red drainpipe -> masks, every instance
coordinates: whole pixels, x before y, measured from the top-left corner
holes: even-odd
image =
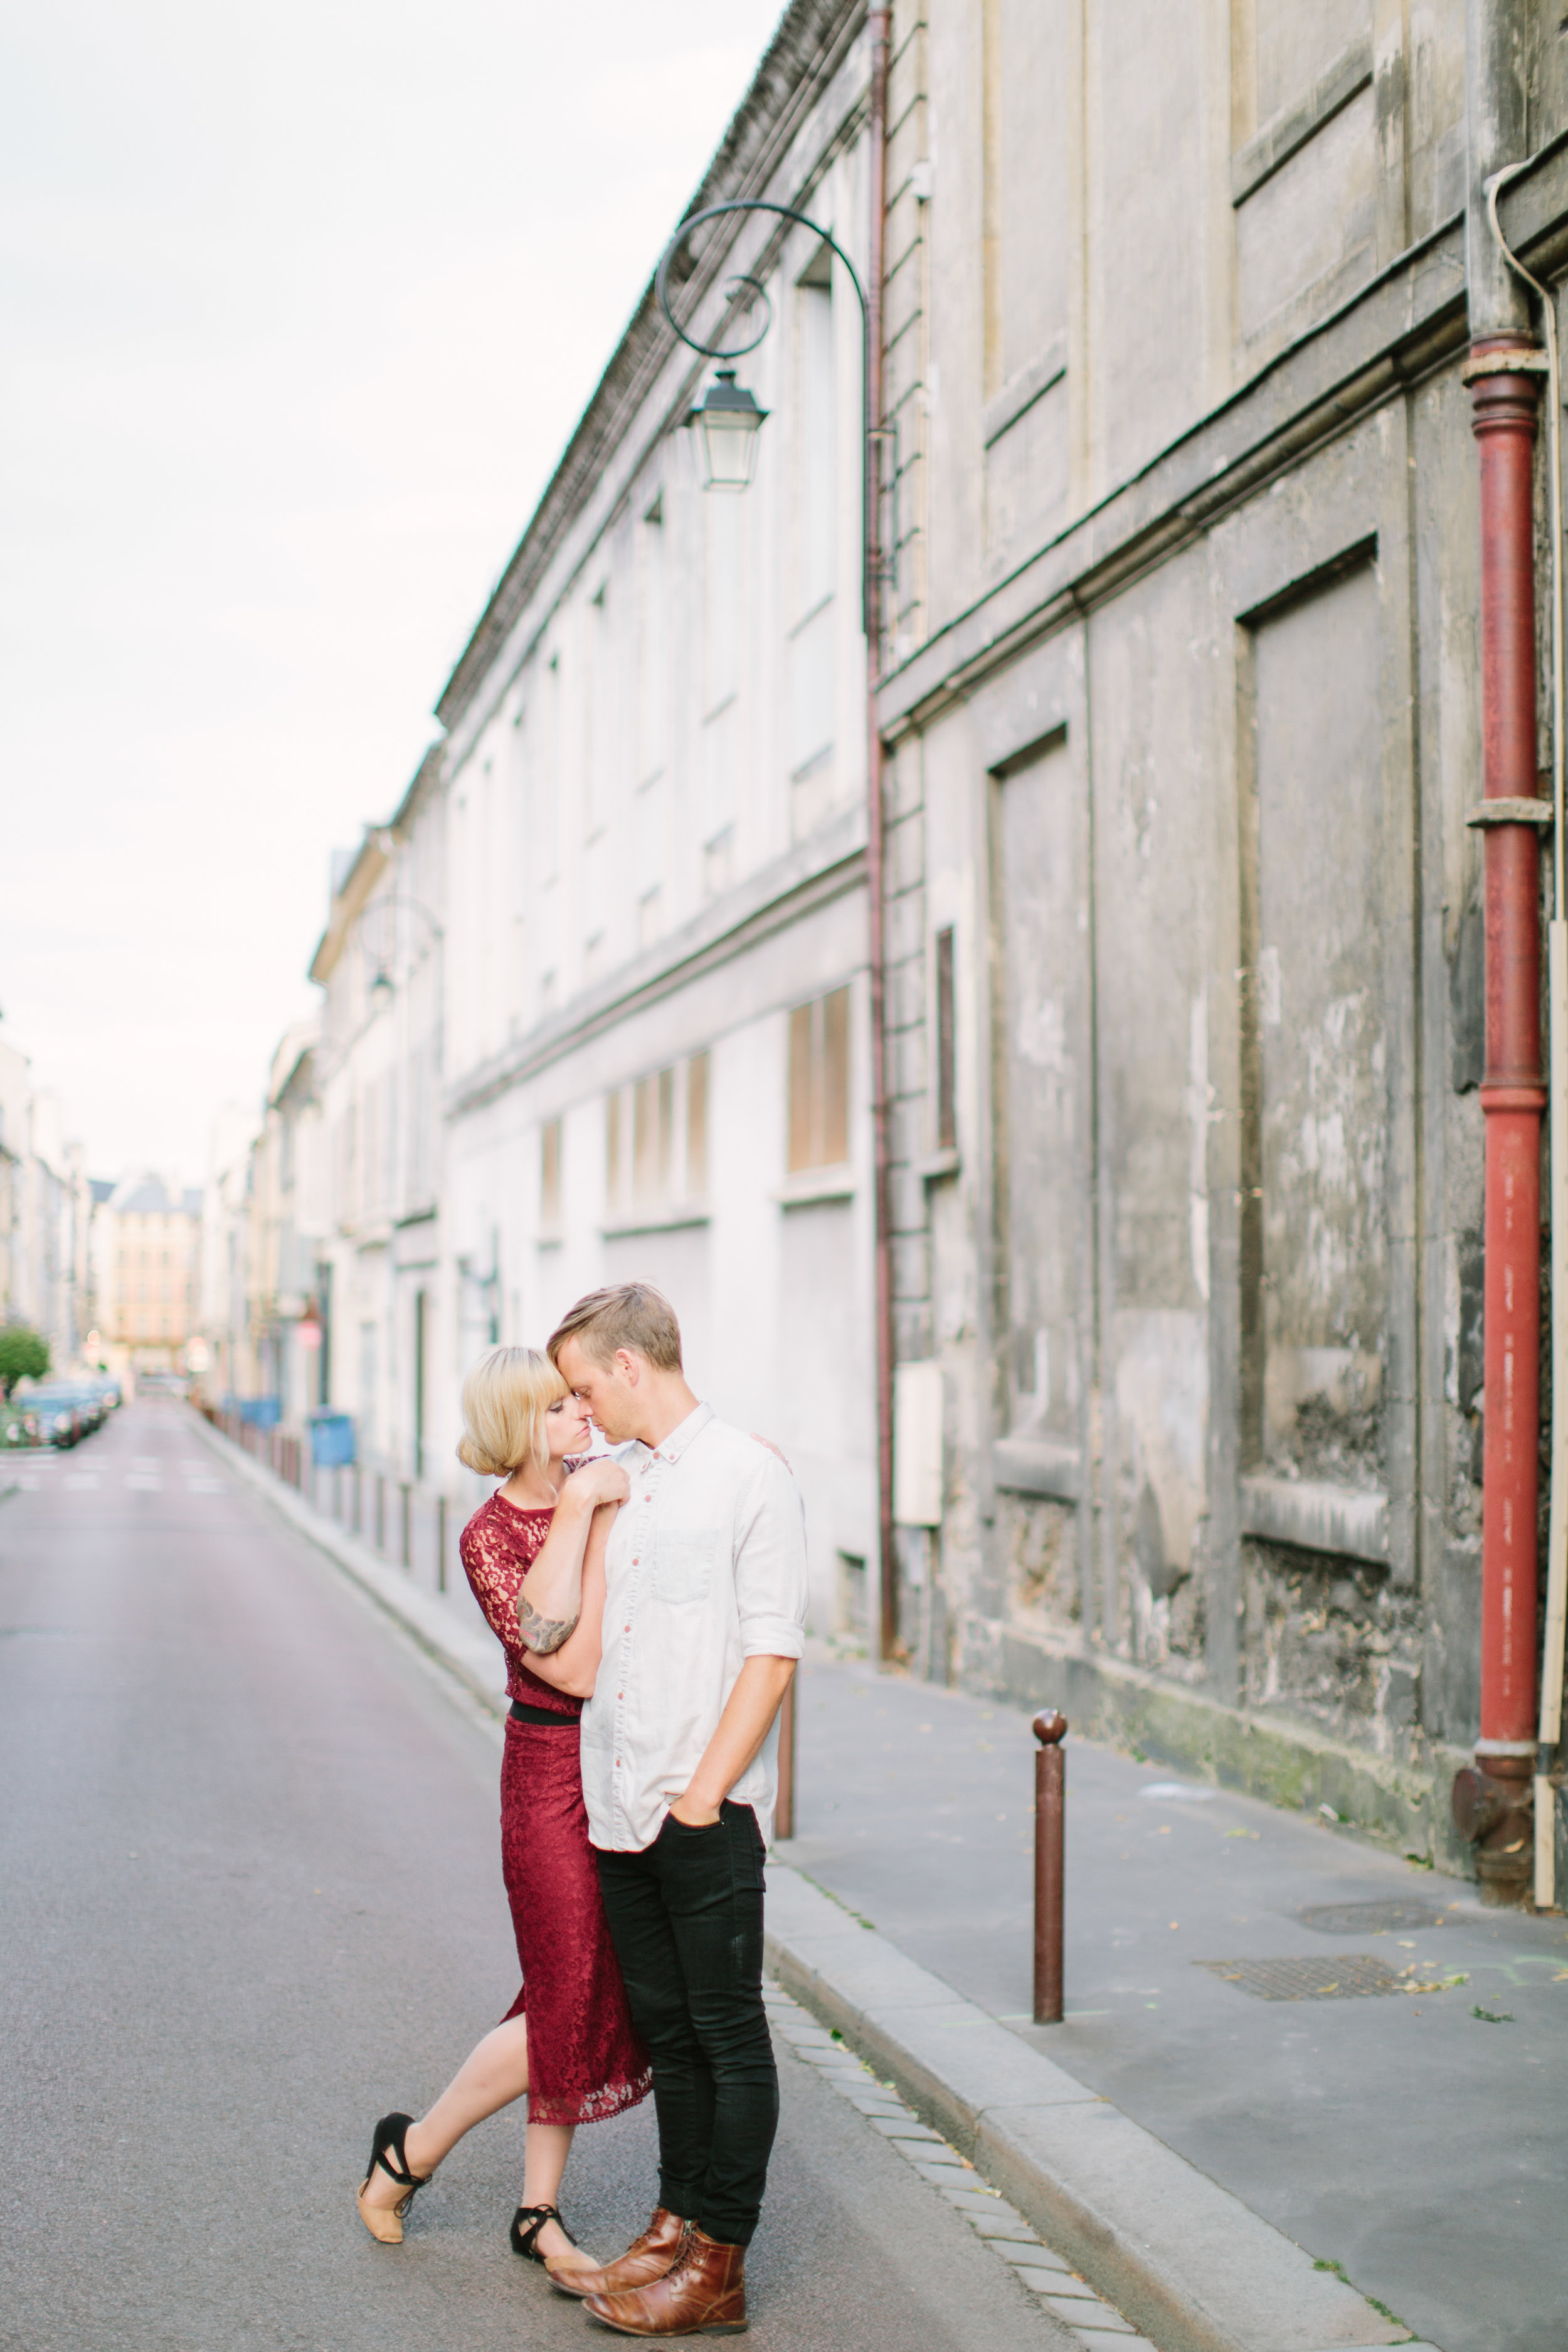
[[[1523,333],[1479,337],[1471,347],[1472,426],[1479,447],[1484,802],[1472,821],[1484,826],[1486,1062],[1480,1094],[1485,1127],[1484,1412],[1480,1732],[1474,1772],[1460,1773],[1453,1792],[1458,1825],[1474,1839],[1483,1900],[1524,1901],[1531,1865],[1530,1804],[1536,1727],[1541,1121],[1547,1098],[1541,1057],[1540,852],[1535,821],[1538,740],[1532,470],[1538,412],[1538,376],[1498,368],[1498,360],[1535,347]],[[1531,803],[1508,817],[1493,803]]]
[[[868,11],[870,79],[868,110],[869,226],[867,279],[865,614],[867,642],[867,761],[869,1006],[874,1176],[876,1397],[879,1614],[878,1652],[884,1662],[896,1656],[899,1638],[897,1567],[893,1516],[893,1338],[889,1109],[886,1076],[882,745],[877,716],[876,686],[879,665],[881,576],[879,488],[883,392],[883,314],[886,193],[886,123],[891,10],[879,5]]]

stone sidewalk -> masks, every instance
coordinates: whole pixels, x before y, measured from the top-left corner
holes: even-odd
[[[1568,2290],[1561,2237],[1562,2122],[1568,2083],[1568,1922],[1482,1910],[1472,1887],[1364,1845],[1324,1820],[1297,1817],[1068,1738],[1067,2020],[1056,2028],[1030,2023],[1033,1742],[1026,1717],[1013,1709],[879,1672],[813,1644],[800,1683],[796,1835],[780,1854],[932,1978],[1121,2113],[1443,2352],[1562,2352],[1568,2345]],[[1412,1990],[1373,1994],[1353,1988],[1392,1978]]]

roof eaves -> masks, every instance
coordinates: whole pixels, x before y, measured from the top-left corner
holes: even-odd
[[[388,863],[376,831],[368,827],[351,867],[332,902],[329,922],[309,967],[309,978],[323,985],[330,980],[352,925]]]
[[[668,355],[675,339],[658,310],[651,278],[623,335],[435,709],[437,718],[450,733],[479,692],[492,660],[538,585],[563,535],[602,472],[606,456],[621,436],[629,408]],[[751,187],[764,184],[781,152],[780,125],[792,129],[805,107],[795,102],[825,82],[865,16],[866,0],[792,0],[702,181],[680,218]],[[741,227],[740,216],[711,230],[694,276],[710,282]]]
[[[407,828],[428,788],[439,780],[445,742],[438,740],[428,748],[390,822],[388,829],[401,839],[405,837]]]

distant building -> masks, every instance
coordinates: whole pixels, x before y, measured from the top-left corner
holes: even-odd
[[[59,1098],[33,1086],[28,1057],[7,1042],[0,1041],[0,1319],[26,1322],[46,1337],[55,1366],[67,1369],[80,1359],[91,1321],[89,1235],[89,1196],[80,1144],[67,1138]]]
[[[322,1343],[319,1255],[324,1213],[321,1112],[316,1074],[317,1024],[298,1024],[286,1032],[273,1056],[263,1127],[251,1150],[247,1203],[246,1323],[255,1386],[230,1391],[277,1400],[281,1415],[296,1423],[321,1402]]]
[[[200,1255],[202,1195],[199,1189],[174,1192],[161,1176],[145,1172],[122,1179],[92,1210],[92,1253],[97,1327],[109,1361],[132,1370],[186,1369],[185,1349],[194,1330]]]
[[[213,1129],[207,1179],[204,1187],[195,1329],[188,1356],[195,1390],[215,1402],[256,1393],[256,1367],[248,1333],[247,1303],[252,1156],[258,1130],[256,1111],[232,1103],[220,1111]]]

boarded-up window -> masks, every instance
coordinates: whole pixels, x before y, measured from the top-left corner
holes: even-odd
[[[996,1096],[999,1240],[1007,1305],[1007,1384],[1012,1428],[1078,1442],[1079,1368],[1093,1298],[1088,1282],[1086,1158],[1088,1013],[1086,814],[1082,793],[1065,739],[1057,735],[1005,775],[994,802],[994,905],[998,920],[998,1029],[1005,1044]]]
[[[659,1192],[658,1170],[666,1155],[659,1131],[664,1092],[658,1076],[649,1076],[637,1082],[634,1093],[634,1192],[639,1202],[657,1199]]]
[[[938,932],[935,942],[936,1082],[936,1141],[938,1150],[948,1150],[956,1147],[956,1107],[954,1013],[954,936],[952,927]]]
[[[676,1208],[705,1192],[707,1181],[709,1067],[705,1052],[612,1090],[606,1100],[606,1196],[612,1219]]]
[[[1370,1486],[1382,1476],[1385,1341],[1390,1294],[1388,1155],[1393,1133],[1384,981],[1389,887],[1384,799],[1379,592],[1370,562],[1263,622],[1252,637],[1256,759],[1255,793],[1243,798],[1244,1024],[1243,1349],[1247,1450],[1302,1475]]]
[[[848,1157],[848,988],[843,988],[793,1011],[790,1017],[788,1092],[789,1108],[788,1167],[791,1172],[843,1163]]]
[[[540,1223],[544,1230],[552,1231],[559,1226],[561,1214],[561,1120],[557,1118],[544,1123],[541,1131],[541,1199]]]
[[[708,1115],[709,1056],[705,1052],[692,1056],[687,1066],[687,1167],[688,1191],[695,1196],[706,1192],[708,1182]]]

